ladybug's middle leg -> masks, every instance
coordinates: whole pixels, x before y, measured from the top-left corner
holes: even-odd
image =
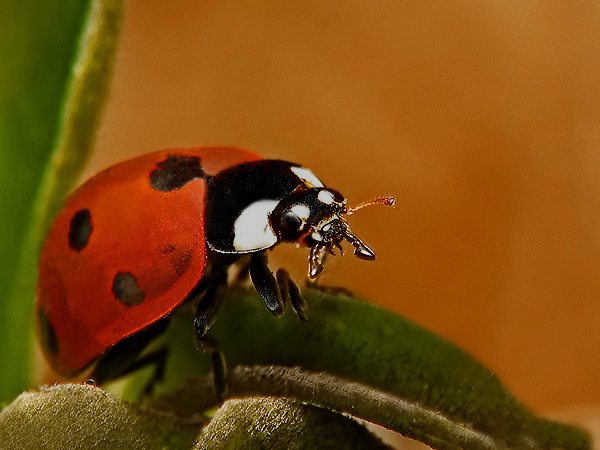
[[[203,350],[210,351],[210,346],[204,349],[201,340],[205,335],[208,330],[215,322],[221,310],[224,300],[227,287],[227,270],[220,270],[210,275],[210,282],[206,288],[198,304],[194,325],[196,342],[197,346]]]
[[[227,392],[228,383],[225,359],[218,346],[217,341],[205,335],[209,328],[213,325],[221,310],[224,300],[227,287],[227,268],[222,268],[209,274],[209,281],[206,285],[203,295],[198,304],[194,326],[195,331],[194,335],[196,346],[200,351],[211,354],[214,387],[218,399],[222,400]]]

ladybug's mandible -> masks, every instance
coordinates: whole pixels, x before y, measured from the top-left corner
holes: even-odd
[[[306,167],[280,160],[266,160],[251,152],[239,148],[204,147],[153,152],[119,163],[97,174],[72,193],[53,223],[41,252],[36,300],[36,315],[38,332],[46,358],[58,373],[69,376],[79,373],[128,337],[140,335],[199,290],[210,291],[210,285],[226,282],[225,269],[243,254],[250,254],[250,277],[268,308],[275,314],[282,313],[287,297],[296,305],[300,303],[297,287],[282,270],[276,276],[267,268],[266,251],[281,242],[298,242],[310,248],[309,277],[316,278],[322,270],[325,257],[346,240],[354,246],[354,254],[363,259],[375,259],[375,253],[351,232],[344,216],[370,203],[393,204],[393,199],[385,197],[350,209],[341,193],[327,187]],[[210,300],[201,299],[196,326],[202,335],[212,322]]]

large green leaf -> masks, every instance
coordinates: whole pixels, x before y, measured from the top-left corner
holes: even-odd
[[[590,444],[586,434],[574,428],[539,418],[512,396],[493,373],[456,346],[401,317],[367,303],[343,295],[333,296],[317,291],[304,291],[310,305],[308,323],[304,323],[291,312],[279,318],[272,317],[254,292],[236,291],[228,297],[223,313],[209,334],[216,340],[230,368],[240,365],[256,367],[247,373],[231,370],[233,388],[239,395],[283,395],[337,410],[343,410],[444,448],[470,441],[468,448],[487,448],[489,441],[494,446],[516,448],[545,448],[588,449]],[[170,353],[171,359],[166,378],[174,383],[162,388],[180,390],[186,376],[207,370],[208,358],[199,356],[193,344],[193,311],[182,309],[164,338]],[[183,398],[188,406],[193,397],[188,384],[175,402],[180,406]],[[301,368],[280,371],[264,369],[271,366]]]
[[[384,450],[389,449],[357,422],[349,418],[324,409],[283,399],[252,398],[225,402],[208,426],[202,430],[205,420],[183,419],[160,411],[128,404],[95,387],[82,385],[62,385],[50,387],[44,387],[37,391],[23,394],[9,406],[0,412],[0,450],[14,450],[43,448],[47,450],[83,448],[106,449],[237,449],[313,449]]]
[[[211,331],[230,368],[228,397],[253,399],[248,402],[225,402],[196,442],[199,448],[239,448],[239,442],[251,442],[259,448],[308,448],[321,441],[324,448],[375,448],[369,436],[334,412],[346,413],[384,426],[440,449],[495,449],[499,448],[584,450],[591,448],[588,436],[580,430],[537,417],[513,397],[490,371],[455,346],[399,316],[355,299],[312,291],[304,292],[310,304],[308,323],[302,322],[291,312],[278,319],[270,315],[255,292],[233,290],[227,298],[223,313]],[[89,386],[42,389],[36,393],[25,394],[0,413],[0,436],[9,448],[20,448],[24,443],[35,448],[41,440],[54,443],[47,448],[62,448],[67,442],[90,442],[109,435],[111,445],[126,446],[133,442],[155,442],[159,447],[175,438],[180,439],[179,448],[190,448],[203,423],[203,413],[218,404],[210,374],[210,357],[195,350],[193,335],[194,308],[184,305],[173,318],[167,333],[152,345],[165,346],[170,350],[165,381],[155,387],[155,394],[141,403],[125,404]],[[137,390],[145,385],[139,373],[129,381]],[[338,432],[328,435],[334,427]]]
[[[90,152],[108,82],[122,2],[118,0],[77,0],[43,1],[3,0],[0,18],[0,211],[0,344],[0,401],[12,398],[29,384],[32,310],[38,250],[47,224],[80,172],[86,156]]]

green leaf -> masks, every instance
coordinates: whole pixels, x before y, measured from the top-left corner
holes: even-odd
[[[42,387],[37,391],[24,393],[0,412],[0,449],[73,449],[78,448],[111,449],[136,448],[140,449],[183,448],[191,448],[200,427],[200,423],[185,423],[158,411],[144,410],[121,401],[104,391],[92,386],[67,384],[63,385]]]
[[[30,384],[30,340],[33,321],[32,312],[39,248],[49,222],[77,178],[90,151],[107,90],[123,1],[117,0],[35,2],[18,0],[4,0],[0,17],[0,208],[3,212],[0,216],[0,308],[0,402],[12,398]]]
[[[251,369],[254,382],[248,381],[234,369],[230,370],[232,385],[237,394],[258,395],[284,395],[303,401],[349,412],[443,448],[462,445],[465,439],[478,443],[476,448],[488,448],[486,442],[513,448],[546,448],[587,449],[590,445],[588,436],[577,429],[538,418],[509,393],[494,374],[459,348],[401,317],[367,303],[340,295],[334,296],[315,291],[303,292],[310,306],[308,310],[309,323],[302,322],[291,311],[279,319],[271,316],[255,293],[235,291],[228,296],[222,315],[208,334],[218,342],[230,368],[240,365],[257,366],[301,367],[300,376],[291,369],[274,375],[259,368]],[[193,311],[183,308],[160,345],[168,345],[171,359],[167,368],[167,382],[162,388],[163,393],[182,388],[185,378],[206,371],[209,365],[207,356],[199,356],[193,345]],[[171,398],[186,398],[186,407],[195,402],[188,383],[184,395],[174,393]],[[406,422],[393,416],[415,413],[413,429],[406,429]],[[349,390],[341,396],[335,385],[345,385]],[[391,409],[381,411],[375,406],[384,404]],[[324,382],[319,377],[332,376],[332,381]],[[343,409],[341,405],[348,398],[354,398]],[[156,402],[164,402],[170,395],[165,394]],[[359,383],[350,390],[350,383]]]
[[[255,292],[232,290],[229,294],[222,315],[210,332],[230,364],[228,397],[249,399],[228,401],[217,412],[196,443],[197,448],[236,448],[240,442],[247,442],[259,448],[273,448],[280,443],[286,448],[326,447],[371,448],[379,444],[355,424],[347,421],[346,413],[376,423],[439,449],[590,449],[589,437],[580,430],[536,417],[510,394],[491,372],[455,346],[399,316],[352,298],[328,295],[318,291],[304,292],[310,306],[308,323],[301,322],[292,311],[278,319],[270,315]],[[209,370],[210,357],[197,351],[193,343],[193,308],[187,303],[173,316],[169,329],[153,346],[166,346],[170,351],[165,381],[156,387],[155,395],[130,406],[89,386],[44,388],[37,394],[25,394],[0,413],[0,441],[35,447],[47,435],[52,448],[60,448],[70,442],[106,441],[111,445],[130,445],[146,447],[146,442],[156,442],[159,446],[178,438],[178,448],[189,448],[192,436],[198,432],[206,411],[218,404]],[[319,423],[329,424],[324,428],[337,429],[333,439]],[[143,388],[138,374],[129,382]]]
[[[389,449],[357,422],[346,417],[324,409],[281,398],[255,398],[235,399],[225,402],[202,432],[199,440],[194,447],[195,450],[230,449],[317,449],[380,450]]]
[[[202,430],[203,420],[183,420],[160,411],[128,404],[95,387],[83,385],[61,385],[41,388],[35,392],[24,393],[0,413],[0,449],[59,449],[80,448],[113,449],[133,448],[140,449],[190,448],[201,449],[264,449],[271,448],[294,449],[323,449],[342,448],[350,450],[366,449],[381,450],[389,449],[356,421],[324,409],[283,399],[267,398],[250,398],[225,402],[208,426]]]

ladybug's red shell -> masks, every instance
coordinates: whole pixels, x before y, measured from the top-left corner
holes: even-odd
[[[206,247],[204,231],[205,175],[212,175],[232,165],[260,158],[247,150],[227,148],[195,148],[182,150],[168,150],[146,154],[115,165],[94,176],[71,195],[51,228],[41,254],[36,309],[38,329],[46,355],[56,371],[65,375],[72,375],[81,371],[110,347],[168,314],[185,300],[202,276],[206,265]]]

